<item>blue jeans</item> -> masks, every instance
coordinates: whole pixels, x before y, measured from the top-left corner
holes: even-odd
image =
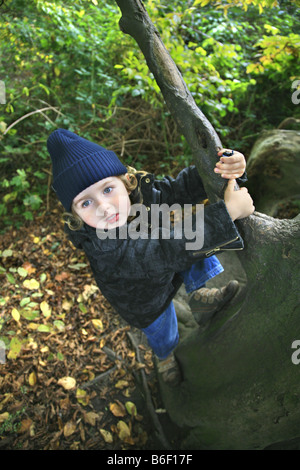
[[[179,339],[178,327],[176,314],[173,302],[171,302],[168,308],[152,323],[147,327],[141,330],[146,334],[149,345],[153,350],[159,359],[163,360],[174,350],[178,343]],[[218,259],[214,256],[201,260],[194,264],[189,269],[179,273],[182,276],[187,294],[202,287],[203,287],[208,280],[220,273],[224,270]]]

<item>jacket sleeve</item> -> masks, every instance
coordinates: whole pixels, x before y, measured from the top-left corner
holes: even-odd
[[[155,180],[153,185],[154,189],[160,192],[160,198],[159,203],[161,204],[165,203],[171,205],[174,203],[185,204],[195,204],[207,198],[203,183],[196,167],[193,165],[182,170],[175,179],[169,176],[164,177],[162,180]]]
[[[204,188],[202,180],[195,166],[190,166],[181,171],[175,179],[171,177],[167,176],[160,180],[155,180],[153,186],[153,192],[157,191],[159,195],[156,199],[158,203],[162,204],[165,203],[171,205],[174,203],[185,204],[195,204],[200,202],[207,198],[207,195]],[[246,171],[237,181],[239,184],[247,181]]]

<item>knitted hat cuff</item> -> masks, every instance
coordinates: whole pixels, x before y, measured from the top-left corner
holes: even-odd
[[[100,146],[81,137],[76,134],[65,129],[57,129],[48,137],[47,146],[52,160],[53,180],[53,187],[58,197],[67,211],[71,210],[73,199],[81,192],[93,184],[103,179],[113,176],[117,176],[127,173],[127,169],[120,161],[115,153]]]

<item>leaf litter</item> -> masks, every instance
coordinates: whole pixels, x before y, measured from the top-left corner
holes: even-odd
[[[156,380],[153,371],[152,353],[145,343],[140,343],[139,352],[143,360],[138,361],[127,331],[135,332],[112,309],[95,284],[84,253],[76,251],[65,235],[56,210],[17,230],[13,229],[0,236],[0,279],[2,287],[0,301],[0,449],[54,450],[59,449],[154,449],[152,424],[147,411],[139,377],[141,369],[145,372],[156,409],[160,406]]]

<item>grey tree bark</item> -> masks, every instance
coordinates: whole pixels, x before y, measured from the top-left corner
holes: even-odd
[[[256,214],[238,222],[238,227],[245,241],[245,250],[234,253],[244,270],[247,282],[231,304],[218,313],[207,329],[203,331],[195,325],[191,319],[182,326],[183,338],[177,350],[177,356],[183,371],[184,379],[181,385],[171,389],[160,383],[165,406],[172,420],[185,430],[185,437],[181,443],[181,449],[262,449],[274,444],[300,440],[300,365],[292,361],[292,354],[297,352],[291,346],[300,337],[299,261],[300,257],[300,217],[290,220],[279,220],[261,213]],[[213,171],[217,157],[217,150],[222,147],[220,140],[210,123],[197,106],[188,90],[180,73],[164,46],[158,33],[140,0],[115,0],[122,13],[119,25],[124,33],[130,34],[137,42],[144,55],[150,70],[154,75],[169,109],[190,146],[198,169],[211,203],[216,201],[223,195],[224,183]],[[183,305],[183,309],[188,317],[188,308]]]

